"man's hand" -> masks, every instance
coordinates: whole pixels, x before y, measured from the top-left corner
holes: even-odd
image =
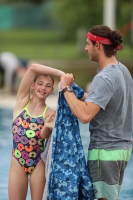
[[[72,84],[74,82],[74,78],[73,74],[69,74],[68,73],[64,74],[62,77],[61,75],[60,81],[60,85],[61,89],[63,89],[67,86]]]

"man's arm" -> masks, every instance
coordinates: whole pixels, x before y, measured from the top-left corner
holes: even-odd
[[[75,116],[83,123],[87,123],[91,121],[94,117],[100,110],[100,107],[97,105],[91,102],[83,102],[77,99],[77,98],[73,92],[65,91],[64,94],[64,96],[70,108]],[[74,78],[73,74],[66,74],[61,77],[61,79],[60,86],[62,90],[66,87],[66,86],[71,85],[74,80]]]
[[[86,99],[88,95],[88,93],[84,93],[84,95],[80,100],[84,102]]]
[[[66,91],[65,93],[64,91],[64,96],[70,108],[75,116],[83,123],[87,123],[91,121],[94,117],[100,110],[100,107],[97,105],[91,102],[83,102],[77,99],[77,98],[73,92]]]

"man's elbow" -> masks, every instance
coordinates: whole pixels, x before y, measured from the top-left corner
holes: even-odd
[[[84,124],[88,124],[86,123],[90,122],[91,118],[89,116],[85,115],[81,115],[80,117],[79,115],[79,120]]]

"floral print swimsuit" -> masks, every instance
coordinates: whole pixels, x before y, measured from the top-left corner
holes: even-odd
[[[41,159],[41,154],[44,150],[44,139],[42,139],[40,134],[41,132],[41,130],[44,125],[44,117],[48,106],[46,106],[42,115],[36,117],[32,117],[28,111],[27,106],[28,106],[28,104],[14,120],[12,125],[13,143],[12,155],[18,162],[23,169],[28,175],[31,174],[35,167],[36,167],[38,163]]]

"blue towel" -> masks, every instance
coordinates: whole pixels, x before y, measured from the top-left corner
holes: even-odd
[[[94,193],[92,185],[87,167],[80,135],[78,120],[73,114],[70,109],[61,91],[59,91],[57,110],[56,116],[55,123],[52,135],[52,153],[51,157],[50,170],[47,195],[47,200],[94,200]],[[72,85],[74,92],[78,99],[82,98],[84,94],[84,91],[74,83]]]

